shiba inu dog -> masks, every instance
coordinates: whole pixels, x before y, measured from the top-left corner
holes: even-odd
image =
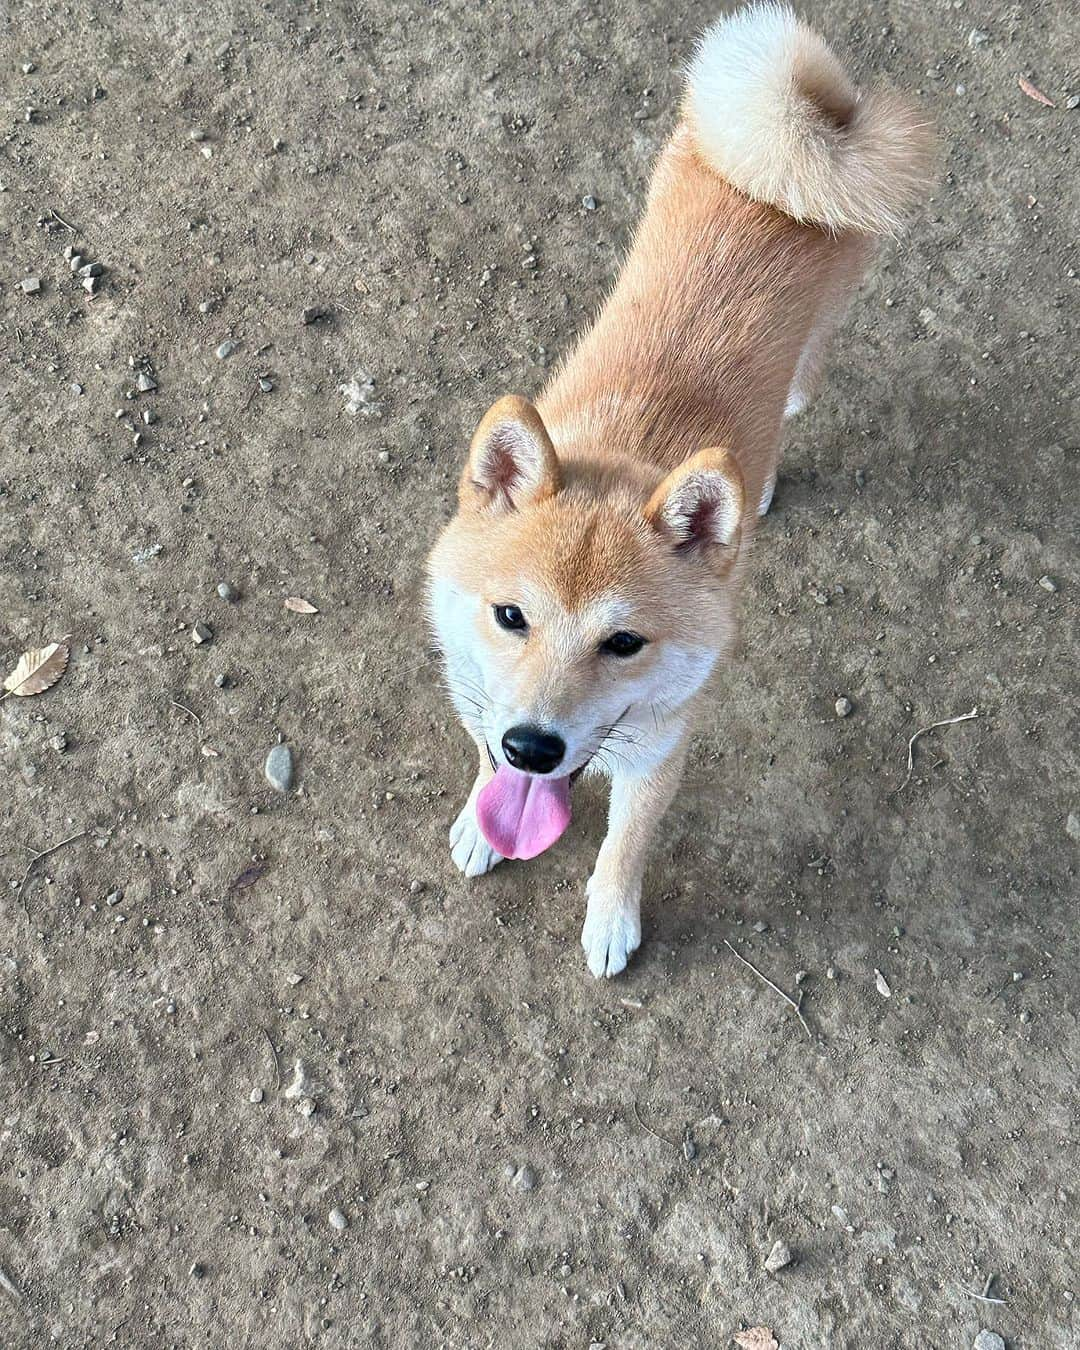
[[[642,878],[649,843],[680,782],[693,715],[708,680],[735,641],[738,594],[757,517],[768,509],[777,473],[783,419],[807,405],[827,343],[880,238],[895,233],[926,182],[931,134],[911,105],[892,94],[858,92],[826,44],[782,5],[759,3],[720,21],[704,34],[690,67],[681,117],[656,166],[645,211],[615,288],[596,321],[535,402],[505,396],[489,410],[474,435],[460,482],[458,511],[429,558],[430,610],[451,697],[480,754],[476,782],[450,833],[452,859],[467,877],[481,876],[504,858],[530,859],[553,844],[570,823],[573,782],[584,772],[602,772],[612,780],[608,829],[588,885],[582,944],[594,975],[616,975],[639,944]]]

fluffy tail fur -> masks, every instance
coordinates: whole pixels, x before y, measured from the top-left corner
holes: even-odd
[[[932,146],[931,128],[907,100],[888,92],[860,93],[824,41],[783,4],[760,2],[720,20],[705,32],[689,69],[686,108],[701,154],[719,174],[752,199],[773,205],[797,220],[834,230],[891,235],[899,230],[905,213],[927,184]]]

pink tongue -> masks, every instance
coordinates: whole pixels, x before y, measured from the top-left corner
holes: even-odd
[[[565,831],[571,819],[569,778],[531,777],[503,764],[478,796],[476,806],[477,821],[487,842],[504,857],[524,860],[533,858],[551,846]]]

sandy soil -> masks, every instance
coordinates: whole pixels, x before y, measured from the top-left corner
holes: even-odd
[[[471,752],[441,697],[423,623],[421,573],[476,418],[503,391],[535,393],[609,285],[678,95],[678,69],[713,8],[700,3],[437,5],[52,5],[26,0],[2,16],[0,648],[6,671],[25,647],[72,633],[71,669],[47,695],[0,704],[0,1305],[9,1346],[727,1347],[742,1325],[769,1326],[784,1349],[966,1347],[987,1327],[1015,1350],[1079,1345],[1077,871],[1080,854],[1076,406],[1078,23],[1068,0],[1019,5],[825,0],[804,6],[858,69],[920,90],[943,135],[942,179],[907,240],[886,250],[839,341],[824,396],[793,429],[775,509],[759,537],[740,654],[724,681],[649,876],[644,947],[623,979],[594,983],[578,948],[584,886],[602,831],[603,795],[593,788],[558,850],[468,884],[451,869],[445,835],[472,778]],[[281,797],[263,780],[263,759],[281,736],[295,753],[296,789]],[[803,1002],[812,1036],[724,942]],[[70,244],[106,269],[91,299],[63,255]],[[979,718],[923,736],[903,791],[909,736],[977,706]],[[762,1264],[779,1239],[795,1260],[773,1275]],[[1023,73],[1057,104],[1044,107],[1017,88]],[[86,831],[29,872],[32,854]],[[290,594],[311,600],[315,616],[283,609]]]

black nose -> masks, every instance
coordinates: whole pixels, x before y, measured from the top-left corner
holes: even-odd
[[[556,768],[563,758],[566,748],[564,741],[558,736],[528,725],[519,725],[509,729],[502,738],[502,746],[508,763],[518,769],[540,774],[549,773]]]

